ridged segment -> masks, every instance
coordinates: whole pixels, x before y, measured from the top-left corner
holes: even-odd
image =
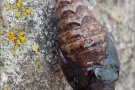
[[[86,7],[82,1],[83,0],[59,0],[57,4],[58,15],[57,15],[59,22],[58,26],[60,30],[58,36],[59,45],[62,51],[66,58],[67,56],[69,60],[73,60],[72,59],[72,58],[70,59],[69,56],[74,54],[74,56],[80,55],[82,55],[74,58],[79,58],[79,60],[81,60],[83,56],[81,53],[86,51],[88,52],[84,54],[95,54],[97,54],[90,58],[86,58],[89,59],[84,61],[97,60],[95,59],[99,60],[101,55],[102,55],[103,51],[105,51],[106,46],[106,42],[105,40],[106,36],[104,30],[103,32],[101,24],[96,20],[96,19],[91,11]],[[94,56],[99,57],[94,59],[91,59],[95,57]]]

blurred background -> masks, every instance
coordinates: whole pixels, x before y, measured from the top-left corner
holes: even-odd
[[[118,82],[116,84],[116,90],[135,90],[134,82],[135,80],[134,75],[135,77],[135,56],[134,58],[135,52],[135,45],[134,47],[135,41],[135,11],[134,7],[135,1],[133,0],[93,0],[93,11],[96,18],[101,22],[104,27],[104,29],[110,33],[112,37],[118,52],[120,63],[120,74]]]

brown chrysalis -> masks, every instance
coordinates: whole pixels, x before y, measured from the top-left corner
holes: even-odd
[[[66,78],[68,82],[74,90],[114,90],[114,84],[117,80],[119,75],[119,62],[117,53],[113,43],[109,35],[103,30],[102,26],[96,19],[93,14],[91,10],[89,10],[83,2],[82,0],[58,0],[56,5],[58,24],[59,31],[58,36],[58,47],[60,62],[61,67]]]

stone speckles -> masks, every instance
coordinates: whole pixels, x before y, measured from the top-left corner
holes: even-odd
[[[12,4],[6,2],[8,0],[2,0],[4,8],[2,12],[2,14],[6,17],[2,18],[9,23],[5,24],[9,27],[5,28],[3,26],[2,32],[5,32],[1,35],[2,41],[1,50],[1,54],[0,65],[2,65],[2,68],[0,68],[0,78],[3,73],[5,73],[4,76],[8,78],[4,80],[0,79],[1,83],[0,81],[0,90],[4,88],[2,87],[7,84],[10,89],[10,90],[23,89],[33,89],[38,90],[39,88],[42,90],[42,89],[51,90],[56,90],[56,87],[51,87],[57,84],[58,87],[61,82],[60,78],[63,77],[59,70],[59,67],[57,61],[56,42],[57,30],[56,25],[55,10],[54,8],[55,4],[55,0],[22,0],[22,2],[19,9],[16,5],[16,3],[20,1],[18,0]],[[24,44],[21,47],[17,48],[14,52],[13,48],[16,48],[13,43],[8,40],[10,39],[6,36],[10,31],[11,29],[12,31],[17,38],[20,38],[20,41],[17,41],[19,45],[19,42],[23,41],[23,38],[19,36],[25,36],[26,39]],[[32,46],[34,42],[39,44],[39,49],[37,54],[34,54],[34,52],[32,52],[31,46]],[[65,87],[68,88],[64,90],[68,90],[69,86],[65,83],[61,85],[57,89]],[[15,5],[15,8],[11,7]],[[27,8],[23,7],[26,6]],[[4,4],[5,1],[6,3]],[[15,24],[10,24],[13,23]]]

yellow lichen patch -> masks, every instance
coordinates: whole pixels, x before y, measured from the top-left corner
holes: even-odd
[[[31,11],[27,5],[23,5],[22,2],[24,1],[20,0],[14,0],[17,1],[12,3],[12,5],[10,1],[9,3],[10,0],[4,2],[4,7],[5,5],[7,12],[8,10],[7,14],[7,18],[10,24],[9,31],[10,29],[10,31],[7,36],[10,40],[11,43],[12,41],[13,46],[14,44],[13,50],[15,50],[23,44],[24,44],[25,40],[26,42],[26,37],[24,37],[24,32],[19,32],[22,31],[23,31],[23,27],[25,27],[21,24],[23,24],[23,21],[19,21],[21,20],[18,18],[27,17],[31,12]],[[11,16],[11,20],[8,19],[9,16]],[[35,50],[35,53],[39,52],[37,51],[39,50]],[[12,18],[15,18],[13,21]],[[14,23],[11,22],[15,21],[14,22]]]
[[[8,34],[8,38],[13,41],[16,39],[16,38],[11,30]]]
[[[23,0],[18,0],[17,4],[16,4],[18,8],[20,8],[22,1]]]
[[[22,3],[22,0],[18,0],[18,3]]]
[[[24,42],[25,41],[24,32],[20,32],[18,35],[19,41]]]
[[[8,86],[4,86],[3,90],[9,90]]]
[[[16,17],[19,18],[21,17],[21,13],[17,11],[14,11]]]
[[[18,38],[17,43],[19,45],[21,45],[21,42]]]
[[[34,51],[37,55],[38,51],[38,47],[39,48],[38,44],[34,43],[32,46],[32,51]]]
[[[11,30],[8,34],[8,38],[12,38],[12,36],[14,36],[13,32]]]
[[[19,3],[16,4],[19,9],[21,5],[20,3]]]
[[[5,8],[6,6],[6,10],[9,10],[14,11],[15,14],[17,18],[19,18],[23,16],[27,16],[26,15],[31,13],[31,10],[27,8],[29,8],[29,7],[22,5],[22,0],[18,0],[17,2],[11,5],[12,4],[9,4],[6,0],[4,3]]]
[[[15,33],[15,37],[13,31],[10,31],[7,36],[8,36],[8,38],[12,41],[13,41],[14,46],[13,50],[16,50],[18,47],[19,46],[23,44],[25,42],[26,38],[24,36],[24,32],[20,32],[17,36]],[[17,33],[17,32],[16,31],[16,33]]]
[[[15,51],[18,47],[16,44],[13,49]]]
[[[13,41],[17,38],[14,37],[12,37],[11,40]]]
[[[22,43],[23,42],[25,41],[25,37],[21,37],[20,39]]]
[[[4,87],[4,90],[9,90],[8,87]]]
[[[24,32],[20,32],[19,36],[23,36],[24,34]]]
[[[31,10],[30,9],[26,9],[26,13],[29,14],[31,13]]]
[[[42,66],[41,63],[43,63],[39,60],[35,62],[35,66],[38,68]]]
[[[10,4],[9,6],[8,2],[4,2],[4,6],[5,6],[7,10],[10,9]]]
[[[10,27],[10,30],[14,30],[14,31],[18,32],[23,30],[23,26],[19,25],[15,27]]]

